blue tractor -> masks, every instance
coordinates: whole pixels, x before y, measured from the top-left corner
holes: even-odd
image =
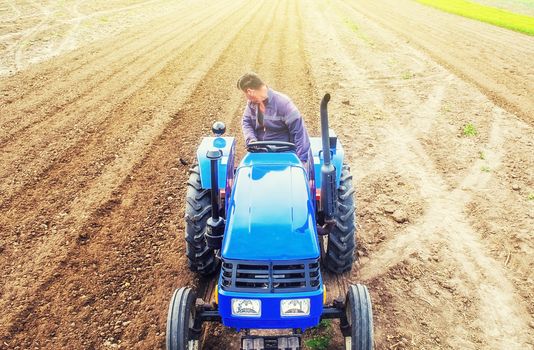
[[[204,276],[218,273],[218,282],[214,291],[214,301],[210,304],[197,299],[194,291],[187,287],[177,289],[173,294],[168,311],[166,345],[168,350],[187,350],[198,349],[203,322],[220,322],[225,326],[245,331],[241,341],[241,349],[301,349],[301,334],[303,330],[317,326],[322,319],[338,319],[345,342],[345,349],[373,349],[372,307],[369,293],[364,285],[350,285],[345,300],[326,305],[326,288],[321,277],[321,267],[337,274],[351,269],[356,245],[352,178],[349,167],[343,163],[343,147],[328,127],[327,105],[331,95],[326,94],[321,102],[321,121],[322,137],[310,138],[313,156],[304,167],[295,153],[295,145],[287,142],[262,141],[249,143],[246,154],[238,166],[234,168],[235,140],[231,137],[222,137],[225,128],[223,123],[215,123],[213,129],[216,137],[204,137],[197,151],[198,165],[191,169],[186,200],[186,250],[190,269]],[[251,329],[276,329],[289,331],[281,335],[258,336],[249,334]]]

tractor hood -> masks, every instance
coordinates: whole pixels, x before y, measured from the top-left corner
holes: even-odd
[[[226,228],[222,248],[222,257],[226,259],[251,260],[267,260],[271,261],[316,258],[320,255],[316,231],[313,205],[310,200],[307,177],[303,168],[299,165],[290,165],[286,164],[275,164],[257,163],[241,166],[237,171],[234,186],[228,207]]]

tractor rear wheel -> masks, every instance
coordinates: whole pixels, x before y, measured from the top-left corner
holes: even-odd
[[[190,171],[190,175],[187,184],[187,189],[185,215],[186,222],[185,227],[186,253],[190,270],[204,276],[212,274],[217,269],[219,262],[215,255],[213,250],[208,247],[204,235],[206,228],[206,224],[211,212],[211,191],[208,189],[203,189],[201,185],[199,168],[197,164]]]
[[[189,288],[183,287],[174,291],[169,307],[167,320],[166,339],[166,350],[199,350],[199,342],[200,330],[195,330],[194,327],[196,313],[195,304],[196,298],[195,293]]]
[[[345,337],[345,350],[373,350],[373,318],[371,300],[367,287],[363,285],[357,284],[349,286],[345,307],[345,312],[349,328],[350,326],[350,336]]]
[[[340,183],[337,194],[337,211],[334,219],[335,223],[331,231],[328,236],[328,243],[324,262],[328,270],[337,274],[342,273],[351,269],[354,258],[354,252],[356,244],[354,215],[355,217],[355,206],[353,196],[355,191],[352,182],[352,178],[349,165],[343,164]]]

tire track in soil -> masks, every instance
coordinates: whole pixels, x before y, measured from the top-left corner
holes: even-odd
[[[63,7],[69,14],[73,18],[72,25],[65,36],[56,48],[50,55],[51,57],[59,55],[61,53],[66,51],[70,48],[76,47],[74,37],[78,31],[81,24],[83,20],[84,14],[79,11],[79,6],[87,0],[78,0],[70,7]]]
[[[415,251],[430,250],[433,240],[447,243],[447,255],[455,257],[454,261],[459,264],[464,275],[459,279],[459,287],[469,290],[477,286],[479,313],[474,322],[485,335],[486,345],[501,348],[523,348],[528,345],[529,338],[525,332],[529,318],[526,305],[514,288],[502,266],[490,256],[479,240],[479,236],[469,224],[464,211],[466,206],[471,200],[471,193],[485,189],[491,175],[480,171],[482,165],[487,162],[480,160],[476,161],[458,182],[457,186],[448,186],[435,167],[433,162],[417,138],[432,126],[430,116],[439,114],[440,104],[436,106],[436,97],[443,96],[443,87],[438,85],[434,93],[429,95],[427,102],[434,110],[423,109],[404,122],[405,126],[395,122],[384,130],[384,139],[395,145],[379,152],[391,156],[389,164],[403,164],[404,168],[396,170],[401,173],[408,172],[422,183],[421,188],[423,196],[430,205],[424,217],[417,225],[409,227],[409,233],[400,233],[384,247],[372,255],[370,262],[362,271],[362,277],[368,279],[384,273],[387,268],[398,264]],[[492,168],[498,168],[501,161],[504,141],[501,130],[504,126],[504,111],[495,107],[492,114],[490,137],[484,147]],[[464,339],[455,339],[455,332],[451,331],[450,338],[459,342],[457,346],[465,346]],[[387,113],[394,115],[395,111],[386,109]],[[428,232],[436,232],[437,235],[428,236]],[[419,165],[406,168],[406,164]],[[423,243],[414,247],[413,242]]]
[[[128,71],[128,67],[142,59],[150,59],[148,53],[156,51],[173,39],[169,34],[180,32],[187,28],[191,29],[191,24],[187,21],[192,21],[198,17],[196,10],[212,10],[209,6],[201,9],[193,8],[189,15],[183,16],[179,22],[174,19],[168,19],[164,22],[153,22],[147,25],[157,25],[155,29],[142,37],[150,44],[139,40],[142,32],[146,27],[142,26],[134,32],[130,30],[116,38],[93,45],[58,59],[64,60],[67,64],[59,69],[56,61],[40,65],[38,69],[39,74],[34,74],[32,70],[20,74],[12,78],[4,78],[6,85],[4,89],[6,97],[2,96],[2,111],[5,116],[1,122],[2,136],[0,140],[0,148],[32,126],[44,124],[58,112],[63,110],[73,103],[93,92],[97,86],[109,80],[119,78]],[[104,71],[102,60],[108,61],[107,66],[116,67],[116,69]],[[29,85],[33,87],[32,92],[19,87]],[[188,6],[184,6],[175,11],[185,10]],[[197,20],[193,27],[199,24],[203,20]],[[76,81],[83,81],[83,84],[75,85]],[[182,23],[183,27],[174,27]],[[71,64],[74,59],[78,64]],[[136,56],[130,53],[136,51]]]
[[[432,162],[411,131],[410,125],[404,126],[399,123],[384,131],[384,139],[396,146],[388,148],[392,159],[403,164],[419,164],[419,167],[411,167],[408,171],[420,179],[423,196],[430,205],[422,219],[400,232],[384,246],[370,256],[370,261],[361,271],[361,277],[367,281],[381,275],[385,275],[388,269],[399,264],[415,252],[430,252],[433,244],[438,242],[446,244],[447,255],[453,258],[451,262],[461,268],[457,282],[455,288],[471,290],[470,297],[476,292],[479,315],[477,324],[485,334],[485,344],[496,348],[519,349],[528,346],[528,337],[520,331],[528,329],[526,309],[508,279],[501,265],[488,255],[485,249],[478,240],[478,235],[469,224],[464,212],[465,207],[472,197],[467,191],[478,188],[484,188],[491,175],[480,172],[480,162],[475,163],[460,187],[450,190],[435,168]],[[497,132],[486,147],[497,152],[502,151],[502,139]],[[456,339],[455,334],[449,334],[451,341],[459,342],[457,346],[465,345],[465,339]],[[497,153],[491,155],[497,159],[501,156]],[[492,126],[498,132],[499,124]],[[396,171],[404,172],[405,168]]]
[[[121,73],[129,72],[129,66],[141,60],[154,63],[149,53],[160,49],[176,38],[171,34],[196,27],[213,15],[214,9],[207,7],[206,13],[208,9],[212,11],[192,25],[175,20],[166,24],[174,24],[174,26],[163,25],[150,32],[150,36],[145,37],[149,44],[136,38],[132,39],[132,45],[125,46],[123,50],[117,50],[115,42],[123,43],[121,39],[114,39],[114,43],[106,45],[105,56],[99,57],[91,64],[84,66],[80,74],[64,79],[64,70],[57,70],[58,63],[53,69],[53,76],[62,80],[57,84],[52,85],[51,93],[42,94],[38,92],[32,97],[39,98],[35,101],[22,95],[15,102],[11,109],[6,108],[5,112],[9,115],[14,115],[21,118],[27,114],[21,114],[19,110],[24,109],[25,113],[38,108],[41,104],[45,103],[49,105],[53,103],[54,96],[72,88],[75,81],[81,85],[87,88],[83,90],[74,90],[75,94],[63,104],[55,105],[52,111],[45,112],[45,117],[55,116],[55,112],[64,110],[67,105],[74,102],[79,103],[80,97],[86,97],[90,93],[94,93],[94,89],[103,83],[107,83]],[[105,71],[108,75],[102,74],[102,69],[104,65],[117,67],[111,71]],[[195,18],[196,14],[182,19],[186,22]],[[36,123],[32,120],[30,125],[23,124],[25,128]],[[21,82],[17,80],[16,85],[24,85],[24,81]],[[33,125],[36,130],[41,125]],[[71,57],[67,57],[66,61],[70,61]],[[131,52],[137,52],[132,57]],[[82,52],[87,53],[90,48]],[[130,36],[128,31],[125,36]],[[99,59],[105,59],[104,63]],[[59,71],[60,77],[56,76]],[[30,75],[31,80],[35,77]],[[7,141],[3,140],[2,145]],[[20,124],[20,120],[15,121]]]
[[[67,25],[112,13],[117,13],[152,4],[156,2],[162,2],[159,0],[154,0],[114,9],[110,10],[97,11],[84,15],[80,14],[68,19],[55,19],[41,25],[36,24],[34,27],[20,30],[19,24],[15,19],[22,18],[37,18],[42,16],[34,12],[14,19],[6,20],[5,23],[14,22],[11,26],[7,24],[4,28],[13,27],[4,31],[9,33],[0,36],[0,41],[16,36],[20,36],[24,38],[29,37],[34,38],[54,29]],[[20,47],[25,45],[21,38],[13,44],[7,55],[13,56],[13,61],[9,67],[3,67],[4,71],[13,68],[15,72],[3,73],[2,75],[10,77],[31,67],[33,62],[28,62],[29,60],[24,58],[24,53],[20,52]],[[34,8],[43,9],[43,6],[35,2],[32,2]],[[60,10],[64,10],[70,11],[64,6],[60,6]],[[56,55],[62,52],[57,52],[52,55]],[[59,10],[53,11],[46,9],[51,12],[55,12]],[[54,56],[49,56],[45,60],[50,58]],[[17,30],[20,31],[12,33]]]
[[[202,78],[198,75],[201,74],[202,70],[201,66],[197,66],[197,72],[193,73],[191,77],[187,79],[190,80],[185,85],[185,91],[189,91],[188,87],[194,86],[189,84],[195,84],[196,79]],[[212,49],[215,49],[215,52],[217,52],[217,47],[223,47],[227,43],[226,40],[219,40],[219,38],[214,38],[216,39],[212,39],[217,41],[217,45],[212,45]],[[82,214],[92,207],[92,205],[98,204],[97,200],[96,203],[85,203],[83,204],[87,204],[86,210],[79,210],[80,214]],[[233,14],[233,16],[236,16],[241,14],[244,10],[241,11]],[[174,101],[175,103],[178,98],[179,100],[178,96],[174,96]],[[198,60],[194,59],[192,61],[199,64]],[[207,43],[204,43],[204,45],[208,45],[212,44],[208,41]],[[80,218],[78,222],[84,220],[84,218]],[[229,18],[225,23],[231,22]],[[72,226],[77,226],[70,223],[72,228]],[[163,106],[165,109],[165,107],[169,108],[169,106]],[[99,192],[98,190],[94,190],[94,192]],[[106,194],[109,192],[105,191],[103,192]],[[231,8],[229,10],[233,12]],[[159,133],[155,133],[156,136]],[[105,195],[103,195],[103,198],[105,198]],[[212,63],[211,61],[210,63],[206,63],[208,64]],[[92,189],[94,188],[89,188]]]
[[[424,217],[415,224],[425,223],[428,227],[410,226],[406,229],[412,236],[401,232],[378,251],[372,252],[370,262],[364,264],[360,274],[352,274],[351,279],[362,278],[380,289],[370,291],[374,294],[383,289],[375,281],[415,252],[426,254],[431,250],[432,243],[446,243],[447,256],[453,256],[461,271],[459,281],[468,281],[462,288],[477,291],[479,300],[478,313],[473,316],[475,326],[485,333],[485,344],[494,344],[495,336],[499,341],[498,348],[520,348],[528,345],[528,338],[524,332],[528,327],[524,320],[528,319],[528,315],[499,263],[488,256],[484,247],[478,242],[478,236],[468,224],[463,210],[470,198],[467,190],[484,187],[489,175],[480,173],[481,162],[476,162],[452,192],[436,170],[431,159],[417,139],[432,127],[434,121],[427,116],[438,114],[444,94],[453,79],[449,76],[447,85],[437,85],[424,88],[430,92],[426,100],[413,104],[418,108],[422,104],[424,109],[401,114],[403,107],[390,108],[393,101],[414,101],[416,85],[406,84],[400,91],[386,87],[379,91],[380,86],[366,86],[371,79],[363,79],[350,73],[350,64],[339,70],[348,76],[350,81],[357,81],[362,85],[369,103],[384,100],[382,113],[388,116],[389,123],[374,139],[381,140],[382,146],[377,152],[382,157],[380,166],[367,166],[358,170],[371,175],[381,168],[394,167],[396,171],[418,180],[426,201],[431,204]],[[502,141],[498,131],[501,127],[502,119],[497,108],[490,139],[486,145],[494,167],[498,165]],[[469,340],[455,337],[455,333],[464,329],[443,329],[452,333],[444,337],[453,339],[457,346],[468,346]],[[358,55],[351,52],[336,61],[343,64],[351,57],[358,60]],[[381,65],[376,61],[377,56],[364,51],[359,55],[373,57],[373,65]],[[339,40],[349,45],[351,39]],[[345,14],[351,13],[346,8],[341,12]],[[331,17],[326,23],[336,23]],[[318,27],[325,28],[315,19]],[[454,324],[454,318],[448,324]],[[430,231],[438,234],[429,235]],[[378,300],[385,301],[381,296]]]
[[[25,43],[40,32],[41,28],[51,21],[51,15],[54,13],[49,8],[33,1],[29,1],[41,11],[42,18],[38,24],[30,30],[27,34],[23,35],[19,41],[14,47],[13,53],[15,66],[16,70],[20,70],[24,68],[21,57],[22,53],[21,53]]]
[[[4,153],[0,157],[0,161],[11,165],[3,169],[0,173],[4,175],[11,174],[17,174],[16,170],[23,171],[22,180],[11,178],[12,182],[8,187],[3,189],[3,194],[9,198],[16,190],[23,187],[32,178],[41,176],[38,169],[31,175],[25,165],[36,158],[36,154],[40,155],[39,162],[32,161],[32,165],[39,169],[48,170],[53,165],[47,155],[54,160],[64,155],[72,146],[76,147],[76,142],[87,132],[96,132],[96,128],[100,129],[108,123],[117,122],[112,118],[117,110],[124,108],[124,102],[133,95],[139,92],[142,87],[175,57],[175,50],[192,45],[197,39],[193,35],[183,36],[183,40],[175,40],[173,33],[169,32],[169,37],[164,37],[165,50],[160,49],[162,56],[145,55],[146,59],[140,61],[138,66],[129,66],[121,76],[119,90],[115,80],[108,80],[101,85],[81,96],[71,107],[55,114],[53,122],[48,121],[48,128],[43,128],[38,124],[33,124],[29,131],[36,142],[28,144],[27,140],[19,136],[13,144],[3,147]],[[44,142],[45,137],[36,137],[38,132],[48,135],[55,131],[60,136],[52,142]],[[107,91],[123,91],[123,93],[115,96],[113,100],[108,99]],[[208,28],[210,22],[214,21],[213,13],[208,13],[210,21],[202,20],[203,28]],[[21,149],[27,149],[27,153],[19,155]],[[97,88],[98,97],[94,96]]]
[[[12,10],[15,14],[11,17],[6,18],[2,18],[2,21],[7,21],[5,22],[14,21],[21,17],[21,12],[19,8],[17,6],[14,0],[8,0],[8,4],[11,8]]]
[[[328,73],[331,69],[332,75],[337,73],[336,69],[339,69],[347,75],[348,79],[361,85],[357,89],[365,94],[364,101],[378,106],[384,104],[385,98],[382,94],[375,94],[372,87],[374,83],[371,78],[367,76],[367,70],[375,71],[383,69],[382,62],[358,60],[358,56],[366,56],[366,52],[360,53],[354,59],[353,53],[341,56],[337,52],[344,52],[340,43],[338,47],[330,47],[329,49],[336,53],[335,60],[329,59],[333,62],[340,62],[341,66],[336,64],[332,70],[330,65],[325,65],[321,68]],[[348,138],[356,136],[346,134],[352,121],[339,111],[339,107],[342,103],[351,103],[352,97],[348,99],[337,91],[345,85],[344,78],[335,77],[327,78],[323,75],[314,77],[320,84],[332,93],[333,98],[330,107],[330,124],[337,134],[344,146],[346,162],[351,166],[354,178],[358,177],[360,171],[354,164],[354,157],[351,152],[353,145]],[[329,12],[336,13],[330,9],[318,9],[316,5],[309,7],[306,15],[309,21],[317,24],[317,28],[321,28],[321,32],[308,28],[309,36],[313,37],[322,36],[324,42],[331,42],[337,34],[338,28],[334,29],[331,23],[336,22],[324,13]],[[352,271],[341,275],[325,274],[325,281],[327,285],[329,303],[334,299],[345,299],[348,284],[357,282],[358,280],[350,277],[358,272],[359,264],[356,257]],[[360,239],[359,234],[362,226],[358,224],[356,232],[357,238]],[[313,52],[316,48],[312,47],[307,49]],[[346,45],[352,45],[350,39]],[[362,65],[371,65],[368,68]],[[347,14],[345,9],[342,14]],[[359,189],[356,184],[356,192]]]
[[[89,62],[87,53],[71,52],[66,54],[78,62],[72,64],[68,67],[64,67],[69,70],[65,73],[69,73],[80,68],[80,67]],[[50,82],[50,79],[58,77],[48,76],[50,68],[54,68],[54,64],[49,62],[44,61],[39,63],[39,70],[42,72],[43,76],[41,80],[34,82],[43,86],[43,85]],[[129,28],[127,31],[133,34],[129,39],[122,41],[122,44],[126,44],[139,39],[139,35],[143,32],[142,26],[135,28]],[[22,35],[30,30],[31,29],[25,29],[19,32],[14,33],[10,33],[0,36],[0,41],[16,35]],[[101,43],[92,43],[86,46],[93,47],[95,51],[98,50],[101,52],[105,49]],[[53,29],[51,28],[62,26],[71,21],[77,21],[76,17],[63,22],[62,23],[47,27],[46,29]],[[8,77],[4,76],[3,79],[10,79],[18,75],[25,74],[25,72],[18,72]],[[166,15],[162,15],[156,20],[150,20],[154,25]],[[34,14],[25,16],[28,17],[37,17],[40,15],[35,13]],[[31,65],[28,69],[29,70],[33,69]],[[61,57],[56,58],[61,60]],[[106,48],[111,51],[109,47]],[[108,39],[109,41],[114,39]],[[97,52],[91,52],[94,54]]]
[[[475,85],[500,107],[516,115],[532,126],[534,111],[534,102],[530,96],[530,91],[534,90],[533,77],[534,66],[531,58],[534,54],[534,44],[530,36],[446,13],[408,1],[396,1],[383,0],[354,5],[356,10],[386,28],[411,41],[435,60],[467,81]],[[509,60],[512,55],[514,60]]]
[[[384,103],[384,97],[379,94],[374,94],[371,85],[376,83],[368,78],[364,64],[374,64],[374,61],[360,60],[358,56],[366,56],[368,52],[363,52],[355,56],[339,54],[344,51],[335,38],[339,29],[334,30],[333,25],[334,21],[325,15],[332,12],[332,8],[326,8],[324,3],[313,3],[306,7],[305,16],[305,25],[303,31],[306,35],[305,46],[307,52],[329,52],[325,61],[325,54],[316,54],[310,64],[313,69],[308,73],[317,80],[318,88],[331,93],[333,97],[329,107],[330,121],[330,127],[335,130],[345,149],[345,162],[350,165],[355,179],[361,174],[360,164],[355,164],[354,149],[355,144],[351,141],[358,138],[358,134],[354,132],[352,114],[339,107],[347,104],[352,105],[354,101],[354,96],[344,94],[343,90],[352,88],[354,92],[358,92],[358,97],[364,95],[361,102],[357,99],[356,103],[366,103],[379,106]],[[358,273],[360,267],[359,254],[356,254],[352,272],[339,275],[325,273],[323,277],[327,288],[327,302],[330,303],[335,299],[345,300],[348,284],[361,283]],[[338,329],[338,323],[336,320],[333,325],[333,336],[329,349],[337,349],[344,347],[343,338]],[[362,250],[362,225],[359,217],[356,229],[358,253]],[[353,46],[355,50],[360,50],[361,43],[354,44],[352,40],[348,40],[347,45]],[[359,196],[358,180],[356,183],[356,192],[355,196]],[[360,209],[357,201],[355,201],[357,214]],[[370,286],[369,288],[372,294],[376,293]],[[382,67],[376,67],[371,70],[379,69]],[[322,74],[317,74],[318,68]],[[317,38],[321,38],[320,42]]]

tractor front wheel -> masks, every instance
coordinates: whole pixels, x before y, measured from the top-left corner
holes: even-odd
[[[353,197],[354,191],[349,165],[344,164],[342,168],[340,183],[337,194],[337,206],[336,215],[334,218],[335,223],[328,236],[328,242],[325,259],[324,258],[325,266],[332,272],[338,274],[351,270],[354,257],[354,252],[356,244],[355,229],[355,206]]]
[[[347,295],[347,299],[345,305],[345,313],[350,329],[350,336],[345,336],[345,350],[373,350],[373,318],[371,300],[367,287],[363,285],[357,284],[355,285],[350,285]]]
[[[182,287],[182,288],[175,290],[170,303],[168,313],[166,335],[166,350],[199,350],[199,340],[200,330],[195,330],[194,327],[196,311],[195,306],[196,297],[194,292],[189,288]]]

